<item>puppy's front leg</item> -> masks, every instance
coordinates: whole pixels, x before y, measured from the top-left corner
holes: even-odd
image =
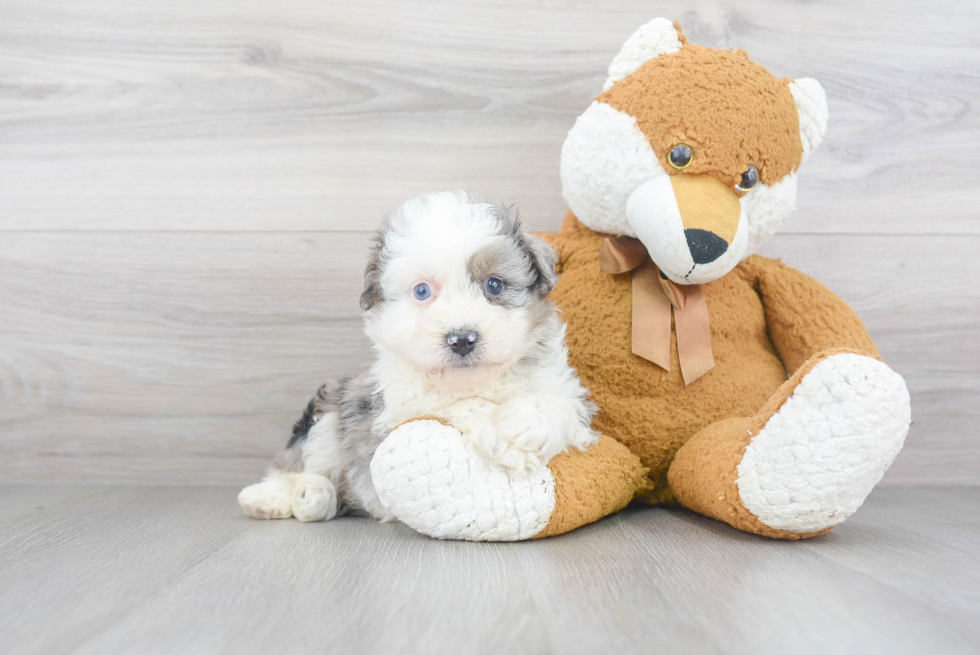
[[[546,464],[556,455],[572,447],[583,449],[597,441],[597,436],[589,426],[591,413],[584,404],[563,396],[551,394],[528,394],[514,397],[498,406],[493,415],[491,424],[485,427],[481,433],[480,445],[484,453],[502,466],[509,469],[534,471]]]

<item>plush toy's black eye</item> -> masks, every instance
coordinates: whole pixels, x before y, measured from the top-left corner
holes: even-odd
[[[688,167],[692,162],[694,154],[689,146],[682,144],[678,144],[673,147],[670,152],[668,158],[670,164],[676,169],[680,170]]]
[[[414,295],[418,300],[423,301],[427,299],[431,296],[431,290],[428,284],[424,283],[420,283],[414,287]]]
[[[499,279],[495,277],[488,277],[485,281],[485,287],[486,291],[489,295],[496,296],[500,294],[503,290],[503,282]]]
[[[740,183],[736,185],[737,190],[742,191],[747,191],[753,187],[758,182],[759,176],[758,170],[755,166],[750,164],[747,170],[742,174]]]

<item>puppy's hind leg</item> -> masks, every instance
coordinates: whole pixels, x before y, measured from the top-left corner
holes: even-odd
[[[239,493],[238,498],[239,504],[248,516],[255,519],[285,519],[293,516],[292,501],[295,485],[300,475],[296,473],[288,473],[273,468],[262,481],[246,487]]]
[[[309,431],[302,448],[302,471],[293,488],[291,498],[291,512],[298,520],[308,522],[329,520],[337,516],[339,503],[338,494],[334,481],[339,482],[342,471],[342,463],[337,431],[338,415],[334,412],[330,412],[319,418]]]
[[[333,519],[338,513],[338,496],[335,486],[327,477],[314,473],[303,473],[299,478],[293,489],[291,500],[291,509],[293,514],[299,521],[312,522]]]
[[[247,487],[239,493],[239,503],[248,516],[259,519],[288,518],[293,516],[302,521],[317,521],[333,518],[338,512],[338,496],[335,482],[339,482],[342,470],[337,434],[337,401],[339,386],[329,381],[319,389],[294,427],[292,436],[285,450],[277,457],[273,467],[262,481]]]

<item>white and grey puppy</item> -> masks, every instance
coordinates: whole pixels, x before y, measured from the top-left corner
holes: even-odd
[[[367,268],[361,303],[376,359],[366,373],[321,387],[295,426],[286,450],[263,481],[245,488],[238,497],[243,510],[252,518],[296,518],[306,521],[324,520],[345,513],[365,513],[381,519],[391,519],[375,492],[368,466],[378,446],[399,424],[421,417],[437,417],[456,427],[473,447],[503,468],[532,471],[568,448],[585,448],[598,438],[590,426],[595,409],[568,363],[564,324],[547,298],[556,281],[555,255],[549,244],[523,232],[513,209],[475,201],[461,192],[444,192],[413,199],[385,221],[375,241]]]

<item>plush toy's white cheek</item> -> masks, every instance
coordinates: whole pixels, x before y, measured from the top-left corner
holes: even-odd
[[[561,173],[563,194],[571,210],[584,225],[599,232],[619,235],[636,236],[626,217],[626,204],[630,194],[642,184],[652,179],[666,175],[649,143],[638,127],[634,118],[604,103],[595,102],[578,118],[563,145],[561,159]]]
[[[793,172],[771,187],[759,184],[741,200],[743,211],[748,223],[748,242],[744,256],[751,255],[776,232],[782,223],[794,211],[797,193],[797,173]]]
[[[704,261],[703,257],[696,261],[692,252],[696,248],[681,212],[671,177],[665,175],[648,181],[631,194],[627,202],[627,219],[635,235],[646,247],[653,261],[668,278],[679,284],[702,284],[718,279],[730,271],[741,260],[746,248],[749,230],[744,205],[733,206],[732,221],[737,220],[737,228],[729,244],[718,238],[725,250],[711,261]],[[729,193],[728,189],[722,189],[722,193]]]
[[[678,208],[669,176],[665,175],[653,179],[642,185],[628,197],[626,208],[627,219],[635,235],[646,247],[652,259],[668,277],[679,283],[686,283],[684,276],[694,268],[694,261],[685,238],[683,221]]]

